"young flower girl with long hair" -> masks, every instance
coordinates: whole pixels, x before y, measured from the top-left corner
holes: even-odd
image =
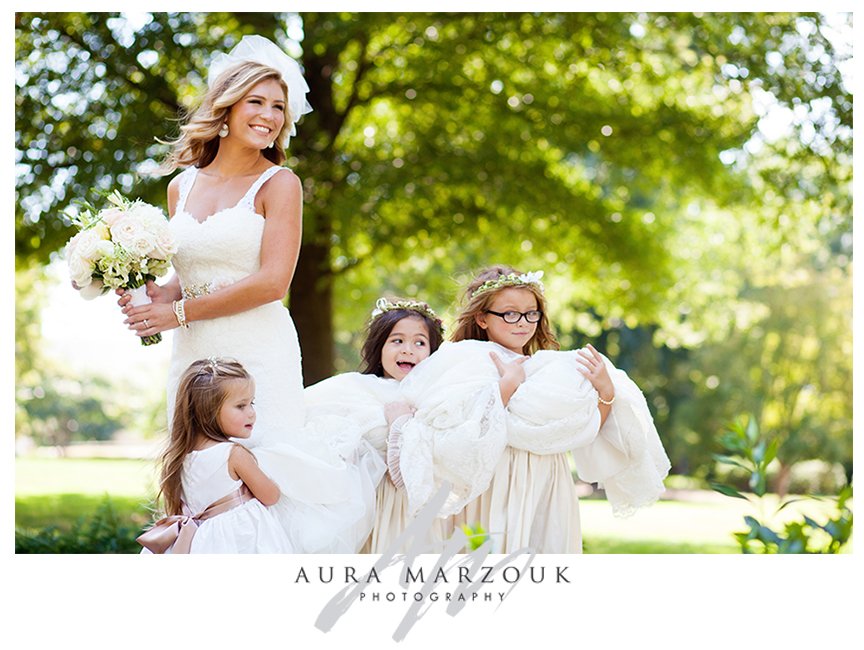
[[[400,467],[409,501],[417,509],[448,477],[436,471],[425,448],[429,434],[441,436],[442,412],[455,416],[476,407],[472,395],[445,390],[455,377],[492,388],[505,415],[498,425],[506,438],[506,450],[488,456],[475,472],[481,479],[471,486],[471,497],[453,500],[451,526],[479,523],[490,536],[492,552],[510,553],[527,547],[539,553],[579,553],[581,546],[578,499],[568,456],[572,455],[580,479],[602,485],[616,515],[627,515],[655,501],[664,489],[662,481],[670,467],[642,393],[631,380],[591,346],[577,351],[558,351],[559,345],[549,324],[541,272],[524,274],[503,265],[482,270],[466,288],[466,300],[449,341],[403,383],[402,393],[419,411],[402,430]],[[438,408],[437,419],[426,416]]]
[[[146,549],[158,553],[292,553],[286,532],[268,508],[280,500],[280,489],[259,467],[251,452],[231,439],[248,439],[255,425],[254,380],[238,362],[227,359],[210,358],[193,362],[182,376],[179,384],[169,443],[161,458],[160,497],[166,516],[137,539]]]

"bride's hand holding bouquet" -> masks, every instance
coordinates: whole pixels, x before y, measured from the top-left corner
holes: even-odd
[[[76,216],[70,218],[79,231],[66,245],[65,253],[73,286],[81,291],[83,297],[91,299],[112,289],[129,294],[132,305],[144,305],[150,303],[147,286],[168,271],[172,257],[176,252],[176,246],[168,226],[168,220],[160,209],[139,200],[130,201],[116,191],[107,197],[110,206],[98,211],[88,205]],[[142,344],[148,345],[161,342],[161,328],[142,336]]]

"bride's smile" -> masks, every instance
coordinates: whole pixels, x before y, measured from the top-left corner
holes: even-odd
[[[230,110],[227,121],[228,135],[224,140],[224,144],[238,144],[257,149],[265,149],[279,136],[285,123],[285,96],[280,84],[271,78],[256,85],[239,101]]]

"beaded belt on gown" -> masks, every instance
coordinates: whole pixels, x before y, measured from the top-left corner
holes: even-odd
[[[208,282],[207,283],[184,285],[181,289],[183,299],[194,299],[213,292],[216,288],[213,282]]]

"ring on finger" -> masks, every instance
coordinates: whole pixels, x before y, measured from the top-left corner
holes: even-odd
[[[149,324],[148,319],[145,319],[141,322],[143,322],[145,328],[149,328]]]

